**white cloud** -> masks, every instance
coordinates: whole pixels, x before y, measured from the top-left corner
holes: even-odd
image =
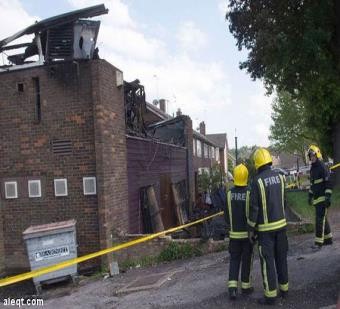
[[[21,4],[18,0],[0,0],[0,40],[2,40],[13,35],[23,29],[29,26],[39,19],[38,17],[34,17],[29,15],[24,9]],[[9,43],[9,45],[29,42],[33,39],[33,35],[21,37]],[[5,51],[7,55],[10,55],[18,53],[23,52],[23,47],[22,49]],[[1,58],[0,64],[4,64],[8,64],[6,58],[2,58]],[[4,59],[4,63],[1,60]]]
[[[200,49],[206,46],[207,44],[207,35],[194,24],[195,23],[191,21],[187,21],[180,24],[176,37],[180,44],[181,48],[185,50],[192,51]]]
[[[109,14],[102,17],[104,24],[109,24],[121,27],[135,28],[137,27],[135,23],[131,17],[129,13],[128,6],[120,0],[108,0],[104,1],[105,5],[109,10]],[[80,8],[97,5],[99,1],[95,0],[69,0],[69,3],[75,7]]]
[[[268,137],[270,133],[269,129],[272,122],[271,116],[272,110],[271,103],[273,99],[273,96],[265,96],[265,91],[262,86],[255,95],[250,96],[250,98],[247,110],[248,110],[248,114],[254,123],[255,131],[256,136],[254,138],[259,145],[268,146],[269,142]]]
[[[257,123],[255,126],[256,137],[255,137],[258,142],[258,145],[263,146],[268,146],[268,143],[269,129],[268,125],[264,123]]]
[[[223,63],[195,60],[187,55],[192,52],[192,48],[203,48],[207,43],[207,36],[191,21],[181,22],[172,39],[179,41],[179,48],[175,52],[168,42],[163,40],[158,36],[145,35],[145,28],[138,24],[138,21],[132,19],[127,5],[120,0],[105,1],[105,6],[109,8],[109,14],[101,18],[102,22],[98,40],[99,55],[112,63],[123,71],[125,80],[130,81],[138,78],[145,87],[147,100],[151,102],[156,98],[164,98],[169,100],[169,112],[174,113],[179,106],[184,113],[188,114],[192,117],[202,118],[205,110],[225,104],[230,104],[230,86],[223,68]],[[68,0],[77,8],[94,4],[97,2],[90,0]],[[123,16],[119,21],[115,20],[116,16]]]
[[[13,35],[23,29],[29,26],[39,19],[38,17],[30,16],[23,8],[21,4],[18,0],[0,0],[0,41],[8,37]],[[13,45],[15,43],[29,42],[34,36],[26,36],[13,41]],[[11,52],[8,53],[11,54]]]
[[[223,17],[225,19],[226,14],[229,10],[227,0],[219,0],[218,5],[218,9],[220,13]]]
[[[9,36],[10,36],[26,27],[32,25],[37,18],[38,17],[33,17],[28,14],[23,8],[21,4],[18,0],[0,0],[0,38],[1,40]]]

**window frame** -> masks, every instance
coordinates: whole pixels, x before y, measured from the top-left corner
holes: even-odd
[[[38,198],[42,197],[41,182],[41,180],[37,179],[33,179],[35,180],[28,180],[28,197],[31,198]],[[30,184],[33,183],[38,183],[39,185],[39,195],[31,195],[30,188]]]
[[[83,177],[83,193],[85,196],[90,195],[97,195],[97,191],[96,178],[95,176],[89,176],[87,177]],[[86,193],[85,190],[85,181],[87,180],[94,180],[94,187],[95,191],[94,192]]]
[[[6,181],[4,182],[5,190],[5,199],[17,199],[18,197],[18,186],[17,181]],[[15,184],[15,196],[10,197],[10,196],[7,195],[7,186],[5,186],[9,184]]]
[[[61,197],[68,196],[68,187],[67,178],[55,178],[54,181],[54,191],[55,197]],[[65,185],[65,194],[57,194],[56,187],[56,183],[60,181],[64,181]]]

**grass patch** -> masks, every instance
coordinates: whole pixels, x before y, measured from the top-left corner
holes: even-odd
[[[180,243],[172,242],[156,256],[147,256],[134,260],[130,259],[120,262],[119,265],[120,269],[124,271],[128,269],[139,267],[145,267],[155,265],[159,263],[167,262],[180,259],[185,259],[197,256],[201,256],[203,254],[200,245],[192,245],[188,243]]]
[[[306,191],[297,191],[295,192],[287,192],[287,197],[288,205],[293,209],[300,215],[305,219],[306,219],[313,222],[315,214],[315,207],[310,205],[308,205],[308,192]],[[331,200],[331,208],[339,208],[340,210],[340,189],[334,189],[333,192]]]
[[[181,259],[190,258],[195,256],[199,256],[203,255],[201,250],[198,246],[194,246],[188,243],[184,243],[182,244],[174,242],[171,242],[168,247],[161,251],[161,252],[158,257],[158,261],[161,262],[166,262]]]
[[[157,264],[158,260],[158,257],[156,256],[146,256],[139,259],[133,260],[126,260],[120,263],[119,262],[119,266],[122,270],[126,270],[132,268],[140,267],[144,267],[151,266]]]

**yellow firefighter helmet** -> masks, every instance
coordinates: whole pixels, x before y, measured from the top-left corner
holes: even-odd
[[[308,153],[309,159],[310,157],[310,155],[315,155],[318,159],[322,159],[322,155],[320,150],[318,146],[312,144],[312,145],[309,146]]]
[[[248,170],[246,166],[242,164],[239,164],[234,168],[233,173],[234,181],[234,185],[239,186],[247,186],[248,178]]]
[[[264,148],[259,148],[255,151],[254,156],[254,160],[256,170],[257,169],[267,164],[272,163],[272,158],[268,150]]]

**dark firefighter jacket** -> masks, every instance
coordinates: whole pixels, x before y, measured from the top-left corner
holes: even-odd
[[[312,163],[310,171],[310,177],[311,185],[309,193],[313,200],[313,205],[317,205],[325,201],[325,196],[328,195],[330,196],[332,193],[332,187],[329,172],[323,161],[318,159],[316,162]]]
[[[225,218],[227,223],[230,227],[229,237],[232,239],[244,239],[248,238],[247,219],[249,209],[250,193],[248,187],[235,186],[228,191],[227,196],[227,206],[225,212]]]
[[[266,165],[258,169],[258,173],[253,180],[251,188],[250,203],[248,225],[250,230],[255,229],[260,232],[274,231],[281,229],[286,226],[285,211],[285,186],[284,177],[280,174],[278,172],[272,171],[270,166]]]

